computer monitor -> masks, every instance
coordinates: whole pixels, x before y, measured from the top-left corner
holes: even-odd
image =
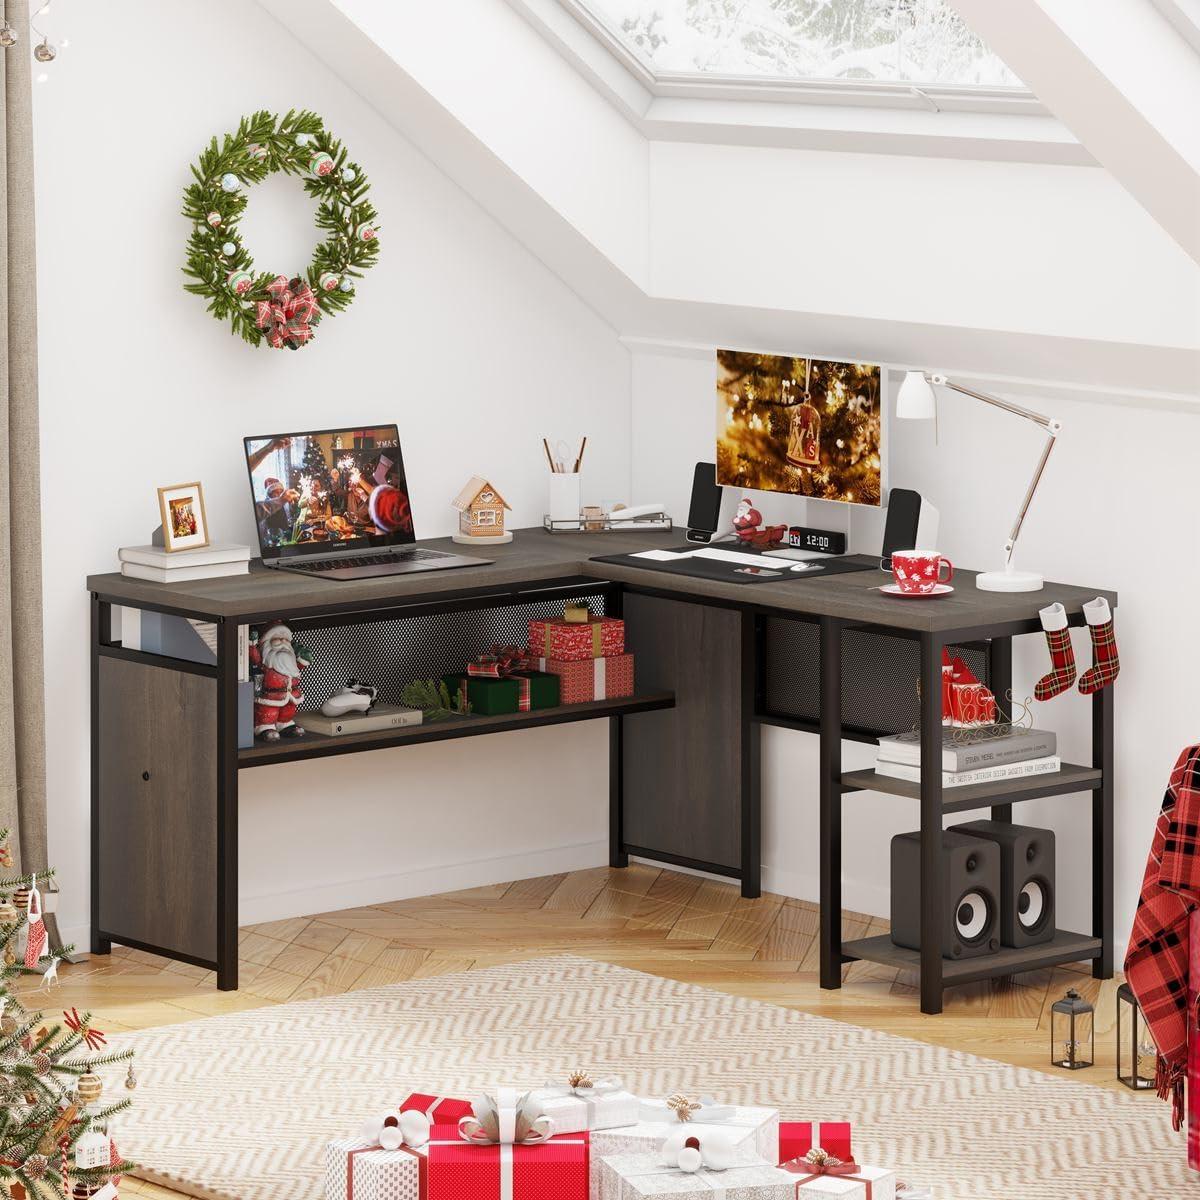
[[[246,437],[244,443],[261,552],[265,559],[406,544],[416,540],[397,428],[394,424]]]
[[[879,365],[723,350],[717,350],[717,483],[734,488],[789,493],[808,498],[878,507],[882,501],[883,448],[882,369]]]

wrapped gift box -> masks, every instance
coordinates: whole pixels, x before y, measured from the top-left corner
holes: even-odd
[[[427,1161],[424,1155],[408,1148],[387,1151],[355,1137],[329,1141],[326,1152],[325,1193],[327,1200],[425,1200],[427,1189]]]
[[[779,1163],[779,1113],[775,1109],[751,1107],[729,1107],[727,1120],[697,1122],[697,1128],[715,1128],[724,1131],[733,1144],[736,1159],[740,1162],[756,1162],[762,1159],[771,1164]],[[592,1135],[593,1153],[598,1156],[637,1153],[657,1153],[668,1136],[679,1128],[679,1123],[663,1102],[643,1101],[638,1124],[629,1127],[594,1131]]]
[[[584,660],[564,660],[540,658],[536,662],[540,670],[556,675],[560,680],[561,703],[570,704],[595,700],[621,698],[634,695],[634,657],[631,653]]]
[[[578,661],[624,654],[625,634],[624,621],[617,618],[590,616],[588,620],[579,622],[564,619],[548,620],[530,620],[529,625],[529,648],[535,657],[567,661]]]
[[[450,675],[443,677],[450,695],[465,695],[474,714],[497,715],[553,707],[561,703],[561,682],[558,674],[542,671],[523,671],[504,677]]]
[[[839,1197],[843,1200],[896,1200],[896,1174],[890,1169],[849,1163],[839,1170],[848,1169],[848,1173],[817,1173],[818,1168],[813,1167],[810,1174],[804,1163],[792,1162],[784,1170],[792,1179],[796,1197]]]
[[[585,1132],[553,1137],[538,1145],[478,1145],[463,1141],[456,1126],[434,1126],[428,1146],[428,1195],[420,1200],[589,1200],[590,1156],[589,1135]]]
[[[419,1111],[425,1114],[433,1125],[443,1125],[456,1124],[462,1117],[472,1115],[473,1107],[470,1101],[454,1098],[442,1097],[431,1094],[412,1093],[399,1106],[400,1112]]]
[[[851,1124],[847,1122],[800,1122],[784,1121],[779,1125],[779,1163],[802,1158],[814,1148],[818,1148],[846,1162],[853,1159]]]
[[[639,1117],[640,1101],[635,1095],[618,1087],[589,1089],[578,1092],[562,1087],[535,1090],[531,1097],[541,1113],[552,1118],[555,1134],[568,1134],[585,1130],[594,1131],[637,1125]]]
[[[671,1196],[676,1200],[778,1200],[795,1200],[795,1177],[763,1161],[734,1166],[720,1172],[702,1169],[691,1174],[665,1165],[659,1154],[623,1154],[600,1157],[592,1200],[638,1200],[643,1197]]]

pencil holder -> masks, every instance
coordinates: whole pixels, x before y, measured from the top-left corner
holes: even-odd
[[[549,501],[548,512],[551,519],[555,521],[575,521],[579,519],[580,509],[580,472],[556,472],[549,475]]]

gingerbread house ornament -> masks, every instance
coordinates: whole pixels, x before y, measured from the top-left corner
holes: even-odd
[[[459,512],[459,529],[453,536],[453,541],[465,544],[494,544],[510,542],[513,535],[504,528],[505,510],[512,510],[497,489],[484,477],[473,475],[452,502],[452,507]]]

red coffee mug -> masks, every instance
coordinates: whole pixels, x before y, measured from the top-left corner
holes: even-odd
[[[890,557],[892,574],[899,589],[905,593],[918,594],[929,594],[940,584],[948,583],[953,578],[954,570],[950,560],[936,551],[924,550],[897,550]],[[941,569],[943,565],[948,569],[945,578],[941,578]]]

